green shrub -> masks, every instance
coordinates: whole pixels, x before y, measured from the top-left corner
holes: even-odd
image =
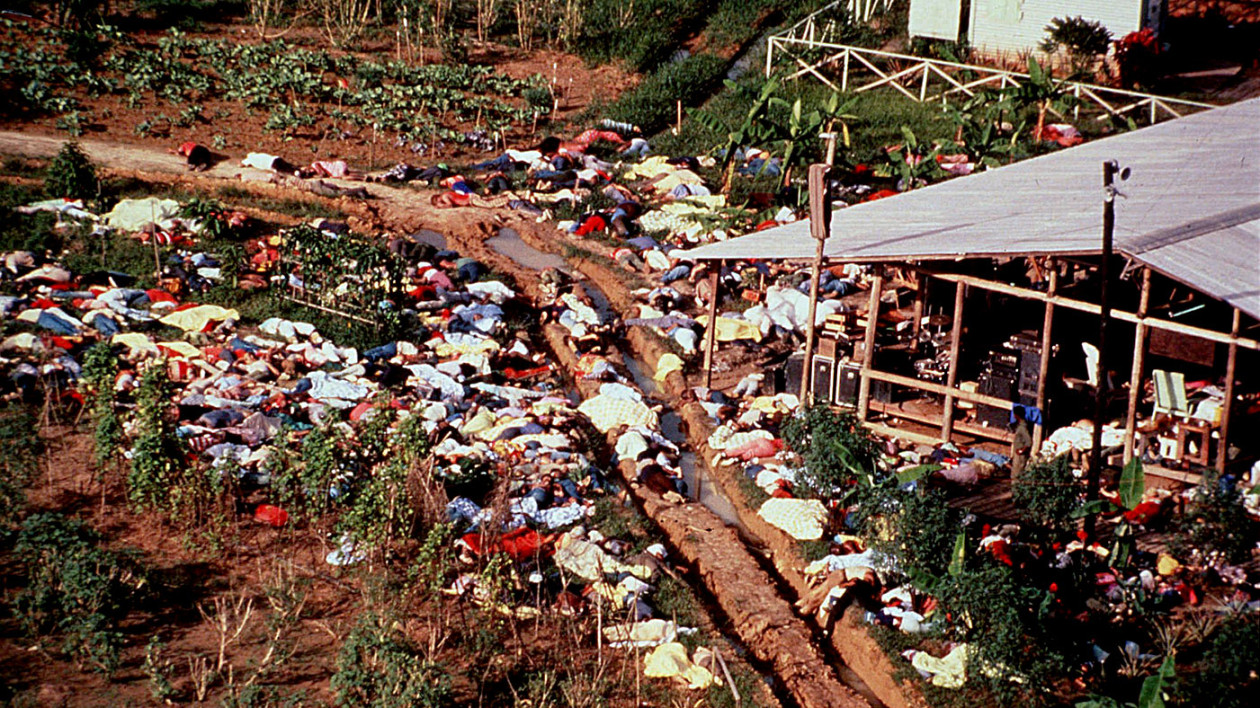
[[[1083,503],[1083,487],[1073,475],[1069,458],[1065,455],[1048,462],[1029,465],[1012,484],[1012,500],[1022,521],[1056,536],[1073,529],[1077,522],[1071,516]]]
[[[1220,708],[1242,708],[1253,703],[1255,690],[1260,687],[1260,680],[1257,676],[1257,668],[1260,664],[1260,615],[1249,613],[1234,616],[1227,620],[1213,638],[1198,665],[1199,671],[1185,685],[1185,705],[1210,705]]]
[[[1195,549],[1205,553],[1220,553],[1229,563],[1242,563],[1248,560],[1257,540],[1256,527],[1247,514],[1242,502],[1241,493],[1234,484],[1225,483],[1214,471],[1206,471],[1201,484],[1194,492],[1179,525],[1178,533],[1173,540],[1174,551],[1184,558]]]
[[[421,659],[415,647],[402,635],[395,620],[372,613],[364,613],[341,646],[336,662],[336,672],[332,675],[330,683],[338,705],[377,708],[411,708],[416,706],[431,707],[448,705],[451,697],[450,679],[441,666]]]
[[[94,449],[98,475],[103,475],[105,469],[116,456],[123,438],[123,429],[115,405],[116,394],[115,382],[119,369],[118,355],[107,342],[100,342],[89,349],[85,354],[80,387],[86,395],[86,401],[94,427]]]
[[[890,483],[881,486],[883,496],[864,500],[860,525],[867,542],[881,554],[893,560],[898,568],[922,588],[933,578],[939,578],[945,575],[953,557],[959,534],[963,532],[961,512],[948,506],[946,495],[938,490],[904,490]]]
[[[176,435],[174,421],[171,415],[171,385],[164,362],[154,362],[141,374],[136,393],[138,434],[134,447],[127,487],[128,500],[136,510],[155,509],[173,513],[172,489],[183,465],[182,445]]]
[[[14,609],[25,631],[34,636],[61,635],[63,651],[105,673],[111,673],[118,669],[124,638],[118,624],[130,611],[137,592],[145,583],[142,570],[131,556],[108,551],[100,547],[100,538],[81,521],[43,512],[25,519],[17,539],[14,551],[26,570],[28,583],[15,599]]]
[[[653,70],[668,60],[678,45],[688,24],[706,7],[707,3],[697,0],[643,0],[633,5],[615,0],[589,0],[583,19],[581,34],[578,39],[578,51],[587,58],[602,61],[621,61],[630,70],[643,72]]]
[[[987,703],[1008,706],[1024,706],[1039,704],[1052,686],[1051,678],[1060,675],[1067,668],[1063,656],[1057,649],[1064,638],[1059,627],[1041,615],[1046,593],[1019,584],[1010,568],[982,557],[978,567],[945,577],[938,592],[942,607],[953,620],[951,630],[955,639],[968,643],[974,653],[970,658],[967,674],[969,685],[980,688],[987,694]]]
[[[726,70],[727,61],[721,57],[710,54],[699,54],[663,66],[654,73],[648,76],[635,88],[623,94],[605,110],[609,118],[633,124],[650,133],[665,127],[673,121],[676,113],[676,101],[681,101],[684,106],[696,105],[720,82]]]
[[[1111,32],[1100,22],[1078,17],[1055,18],[1044,28],[1047,36],[1040,46],[1043,51],[1053,53],[1064,47],[1068,55],[1074,73],[1086,72],[1095,59],[1108,51],[1112,37]]]
[[[39,435],[39,421],[29,410],[9,405],[0,409],[0,444],[5,451],[0,457],[0,531],[16,520],[26,505],[24,488],[32,482],[39,470],[39,463],[43,450],[43,443]]]
[[[866,429],[860,425],[852,414],[838,412],[825,404],[807,407],[803,413],[787,421],[783,427],[783,436],[790,449],[802,457],[805,467],[797,479],[810,493],[828,498],[836,491],[845,488],[860,477],[874,472],[879,455],[877,444]]]
[[[45,179],[45,190],[48,196],[55,198],[88,199],[96,196],[98,192],[98,181],[95,166],[76,140],[71,140],[64,145],[48,167]]]

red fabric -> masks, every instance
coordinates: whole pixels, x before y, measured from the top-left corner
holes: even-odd
[[[53,347],[63,349],[67,351],[73,350],[75,346],[75,343],[65,338],[58,336],[52,336],[49,341],[50,341]]]
[[[999,539],[990,543],[986,546],[986,550],[995,558],[999,561],[1009,566],[1013,566],[1013,562],[1009,554],[1007,542],[1003,539]]]
[[[350,411],[349,417],[351,421],[357,421],[361,419],[363,415],[373,407],[372,403],[368,401],[363,401]]]
[[[529,369],[519,370],[509,367],[505,368],[504,375],[509,379],[516,380],[530,377],[546,373],[550,371],[550,366],[545,366]]]
[[[868,202],[897,195],[898,191],[885,189],[873,193],[862,199],[862,202]]]
[[[436,297],[436,287],[429,285],[421,285],[411,290],[408,294],[418,300],[426,300]]]
[[[178,304],[178,300],[173,295],[166,291],[161,289],[150,289],[145,292],[153,304],[164,302]]]
[[[590,129],[577,136],[574,140],[576,142],[588,145],[598,140],[603,140],[621,145],[627,141],[618,133],[610,131],[594,129]]]
[[[575,235],[580,236],[584,236],[591,233],[601,232],[606,229],[607,224],[603,217],[599,215],[593,215],[585,220],[576,231]]]
[[[542,540],[535,530],[526,527],[522,527],[504,534],[501,538],[500,542],[487,549],[482,549],[482,535],[478,532],[472,532],[464,535],[461,539],[473,554],[494,553],[505,552],[513,561],[523,561],[533,558],[536,552],[541,548]],[[550,551],[544,551],[544,555],[550,555]]]
[[[254,518],[256,520],[276,528],[282,527],[287,523],[288,515],[286,511],[276,506],[268,504],[261,504],[256,508]]]
[[[31,303],[31,307],[43,310],[44,309],[49,309],[59,307],[58,303],[50,299],[44,298],[36,299]]]
[[[1138,524],[1148,524],[1158,516],[1162,506],[1157,501],[1144,501],[1131,510],[1124,514],[1125,521]]]

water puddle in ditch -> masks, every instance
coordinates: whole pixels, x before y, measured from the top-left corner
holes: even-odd
[[[419,231],[409,236],[416,241],[429,245],[439,250],[444,250],[448,247],[446,238],[443,234],[427,229],[422,229]]]
[[[688,442],[682,430],[682,422],[676,412],[667,408],[660,416],[661,428],[664,436],[684,450],[680,456],[679,463],[692,500],[699,502],[720,518],[727,525],[743,530],[738,514],[731,501],[722,494],[704,466],[697,463],[696,453],[686,450]],[[623,361],[635,382],[645,395],[659,397],[660,391],[655,380],[646,372],[643,363],[623,353]]]
[[[511,259],[520,266],[539,271],[549,268],[567,269],[568,264],[561,256],[544,252],[526,244],[514,229],[504,227],[499,230],[496,236],[489,239],[484,242],[498,253]]]

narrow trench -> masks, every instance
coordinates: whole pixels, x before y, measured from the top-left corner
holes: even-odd
[[[728,525],[736,529],[754,559],[771,580],[782,597],[794,597],[793,591],[779,575],[772,561],[764,552],[764,544],[744,526],[733,503],[710,477],[707,465],[697,463],[697,455],[690,450],[689,442],[681,427],[682,421],[675,410],[667,404],[660,418],[663,434],[683,451],[679,458],[692,500],[700,502]],[[811,624],[807,623],[810,627],[841,681],[856,692],[874,708],[884,708],[884,705],[862,679],[840,658],[829,640]],[[646,365],[622,347],[618,347],[623,363],[637,385],[646,396],[662,399],[660,387],[648,372]],[[608,318],[616,314],[603,291],[593,282],[587,281],[582,284],[602,318]],[[710,614],[728,620],[705,584],[700,579],[693,579],[693,584],[703,589],[704,602]],[[754,657],[743,651],[745,658],[755,665]],[[756,667],[765,675],[769,667]]]
[[[763,550],[764,545],[744,527],[733,504],[709,476],[707,466],[699,463],[683,431],[681,418],[663,398],[662,392],[644,364],[622,347],[618,347],[623,363],[643,395],[667,403],[660,417],[663,434],[681,449],[680,463],[692,500],[700,502],[729,526],[735,528],[752,556],[771,580],[782,598],[795,596]],[[559,256],[541,251],[525,243],[516,231],[505,227],[485,243],[521,267],[536,271],[554,267],[571,272],[567,261]],[[874,708],[885,708],[883,704],[859,676],[843,662],[830,642],[811,624],[807,623],[815,635],[815,639],[842,683],[855,691]],[[790,691],[781,691],[773,667],[757,659],[738,638],[723,632],[740,656],[753,667],[785,707],[798,705]],[[705,610],[718,626],[729,626],[731,621],[708,586],[691,570],[686,577]],[[601,317],[606,319],[618,316],[602,289],[589,279],[583,282],[583,287]]]

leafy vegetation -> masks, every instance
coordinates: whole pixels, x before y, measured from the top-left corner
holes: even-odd
[[[1079,481],[1073,476],[1070,462],[1064,455],[1051,461],[1032,464],[1012,483],[1012,500],[1022,519],[1034,528],[1044,530],[1053,541],[1075,527],[1075,512],[1082,506],[1084,491]]]
[[[52,198],[85,199],[97,196],[99,189],[95,166],[79,144],[73,140],[64,144],[59,152],[49,165],[45,178],[45,191]]]
[[[58,635],[61,639],[61,649],[82,663],[108,674],[118,669],[124,639],[118,624],[131,609],[137,594],[145,585],[143,572],[130,556],[107,551],[100,547],[100,538],[82,522],[54,514],[42,513],[29,516],[23,524],[15,545],[15,552],[27,574],[27,585],[14,599],[14,609],[24,629],[33,636]]]
[[[39,470],[39,464],[44,445],[39,436],[38,420],[26,409],[10,404],[0,408],[0,444],[5,452],[0,457],[0,532],[4,531],[17,520],[26,507],[25,488],[32,483]]]
[[[798,478],[801,484],[812,493],[826,498],[846,489],[860,478],[873,473],[879,457],[879,450],[869,432],[859,424],[852,414],[838,412],[830,406],[818,405],[806,408],[801,415],[792,418],[783,426],[783,434],[789,448],[801,456],[805,467]]]
[[[372,613],[364,613],[341,645],[337,658],[337,668],[331,679],[331,686],[336,695],[338,705],[383,708],[437,707],[446,705],[450,695],[449,679],[441,667],[422,658],[417,649],[399,632],[397,620]]]

